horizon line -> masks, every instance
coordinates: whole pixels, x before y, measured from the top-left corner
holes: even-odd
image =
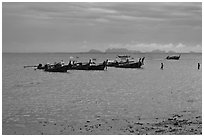
[[[18,54],[23,53],[24,55],[24,53],[28,54],[27,53],[31,54],[29,53],[33,54],[31,53],[41,53],[39,54],[48,53],[59,53],[64,54],[62,53],[77,54],[115,54],[119,53],[126,54],[143,54],[147,53],[158,54],[186,54],[190,53],[190,54],[194,53],[197,54],[201,54],[202,52],[203,51],[199,52],[190,51],[188,52],[150,52],[152,51],[148,52],[101,52],[103,51],[99,52],[92,52],[86,51],[88,52],[84,51],[86,52],[2,52],[2,54],[5,53],[20,53]]]

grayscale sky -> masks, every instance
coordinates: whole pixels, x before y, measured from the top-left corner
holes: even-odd
[[[87,51],[91,49],[97,49],[103,51],[108,48],[126,48],[130,50],[149,51],[156,50],[156,49],[168,51],[186,52],[191,51],[201,52],[202,46],[202,3],[143,3],[87,3],[8,3],[3,2],[2,19],[2,28],[3,32],[2,37],[3,42],[2,46],[3,52],[78,52]]]

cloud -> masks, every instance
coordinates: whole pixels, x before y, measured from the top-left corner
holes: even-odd
[[[162,21],[164,20],[159,18],[145,17],[137,16],[139,17],[135,16],[125,15],[109,15],[107,16],[106,17],[113,20],[128,21],[135,21],[139,22],[148,21]]]
[[[97,22],[104,23],[109,23],[110,21],[108,19],[102,18],[98,18],[94,20]]]
[[[118,20],[131,21],[142,21],[140,22],[147,21],[145,22],[154,21],[165,21],[163,20],[169,21],[180,20],[184,21],[189,20],[201,20],[202,12],[202,4],[200,3],[155,3],[147,2],[149,3],[136,2],[126,3],[122,2],[118,3],[75,3],[71,2],[67,3],[62,3],[57,3],[3,3],[3,14],[12,14],[16,16],[23,16],[26,18],[45,19],[61,20],[68,19],[75,20],[79,19],[84,20],[98,18]]]
[[[115,43],[109,44],[109,47],[107,48],[125,48],[131,50],[135,50],[143,52],[150,52],[154,50],[159,50],[167,52],[172,51],[184,53],[187,52],[192,52],[190,51],[197,52],[202,52],[202,46],[200,45],[188,45],[188,46],[184,44],[180,43],[176,44],[170,43],[166,44],[154,43],[136,43],[132,42],[130,43],[125,44],[119,43]]]
[[[179,21],[183,23],[184,24],[188,23],[188,21],[201,21],[202,13],[202,4],[200,3],[190,3],[168,2],[170,3],[162,2],[164,3],[158,2],[154,3],[148,2],[146,3],[120,3],[114,6],[113,8],[119,10],[121,14],[119,15],[124,15],[120,17],[122,18],[124,16],[130,17],[134,17],[138,20],[149,22],[150,21],[157,21],[161,24],[160,20],[161,21],[166,21],[162,23],[168,23],[168,25],[171,25],[171,22]]]
[[[48,2],[44,3],[39,2],[35,3],[30,2],[18,3],[13,3],[11,2],[7,3],[3,2],[2,7],[2,24],[3,34],[2,38],[5,45],[11,43],[21,42],[25,44],[50,41],[52,43],[69,43],[73,44],[79,41],[86,40],[93,43],[98,49],[102,49],[104,47],[96,46],[105,43],[112,43],[111,46],[122,47],[124,46],[131,49],[140,50],[146,50],[163,49],[167,51],[172,49],[185,51],[190,50],[200,50],[202,46],[195,46],[202,43],[202,3],[188,3],[180,2],[170,3],[132,2],[111,2],[89,3],[73,2],[63,3],[59,2],[51,3]],[[128,42],[133,40],[138,41],[143,41],[140,43],[130,43]],[[73,47],[68,47],[68,50],[77,49],[77,46]],[[189,43],[194,43],[190,47]],[[117,44],[119,43],[126,43],[128,44]],[[158,44],[160,43],[168,43],[166,44]],[[87,45],[87,48],[92,46]],[[11,50],[14,47],[10,46]],[[40,51],[40,46],[37,47]]]
[[[88,10],[92,12],[105,13],[111,13],[109,14],[119,13],[117,11],[103,8],[89,8]]]

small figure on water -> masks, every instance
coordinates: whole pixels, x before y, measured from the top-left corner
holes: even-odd
[[[163,63],[161,63],[161,68],[159,68],[163,70]]]
[[[198,71],[200,68],[200,63],[198,63]]]
[[[107,70],[107,67],[108,59],[102,63],[104,64],[102,65],[105,65],[105,70]]]
[[[106,61],[105,68],[107,70],[108,58]]]

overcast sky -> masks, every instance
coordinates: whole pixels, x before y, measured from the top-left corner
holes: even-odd
[[[3,52],[76,52],[87,51],[91,49],[98,49],[102,51],[108,48],[126,48],[132,50],[149,51],[157,49],[168,51],[170,50],[179,52],[196,51],[201,51],[202,47],[202,3],[137,3],[139,2],[131,3],[7,3],[3,2],[2,19],[3,24],[2,28],[3,32],[2,36],[3,44]]]

